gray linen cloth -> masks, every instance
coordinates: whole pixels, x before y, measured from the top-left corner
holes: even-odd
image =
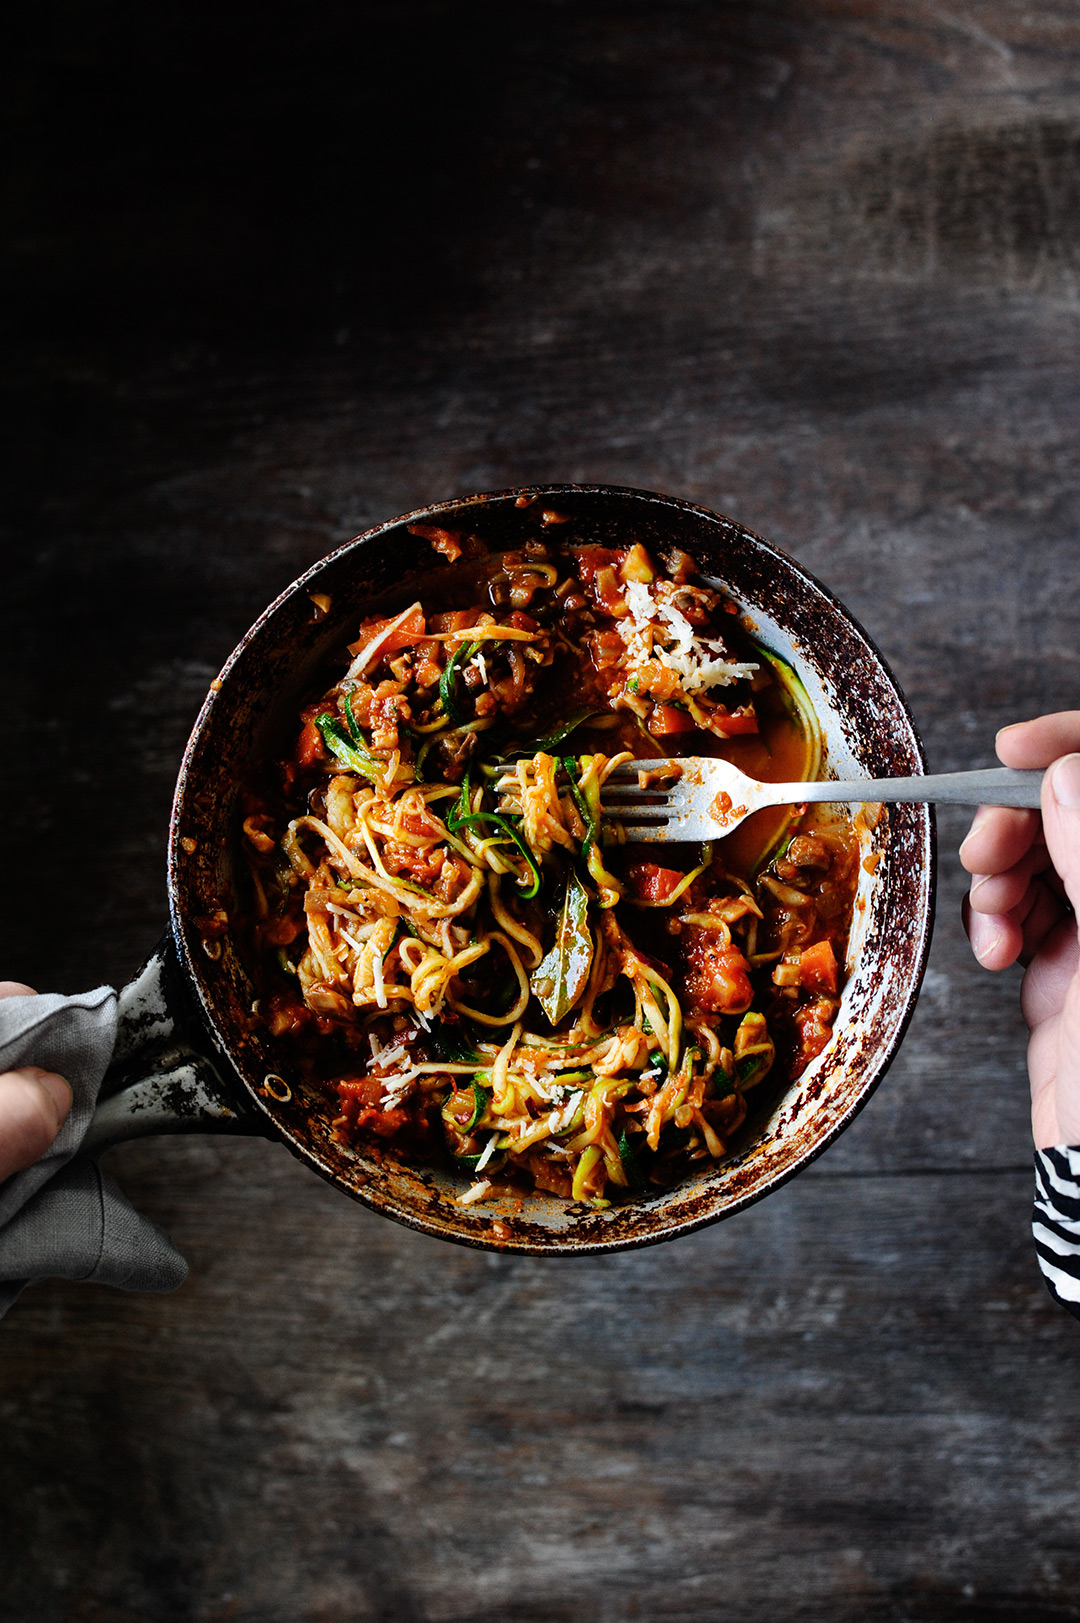
[[[164,1291],[176,1288],[186,1278],[187,1266],[166,1235],[148,1219],[137,1213],[111,1177],[101,1172],[95,1160],[75,1157],[92,1117],[101,1083],[113,1052],[117,1022],[116,994],[105,987],[70,997],[48,994],[0,999],[0,1073],[31,1064],[64,1076],[73,1088],[74,1104],[56,1140],[40,1162],[0,1183],[0,1317],[27,1283],[50,1276],[108,1284],[127,1290]]]

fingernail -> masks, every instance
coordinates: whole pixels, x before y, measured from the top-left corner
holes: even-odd
[[[1052,766],[1050,783],[1051,793],[1060,806],[1072,809],[1080,808],[1080,754],[1074,753],[1061,758]]]
[[[1024,725],[1024,723],[1013,723],[998,729],[995,735],[995,740],[1000,738],[1004,734],[1020,726]]]
[[[991,876],[986,874],[977,874],[972,876],[971,884],[969,888],[969,896],[972,900],[980,889]]]
[[[959,848],[959,853],[963,852],[966,845],[984,824],[989,814],[985,808],[981,808],[977,813],[966,835]]]
[[[67,1082],[61,1076],[39,1069],[36,1079],[49,1096],[54,1108],[58,1127],[64,1122],[71,1108],[72,1102],[72,1092]]]

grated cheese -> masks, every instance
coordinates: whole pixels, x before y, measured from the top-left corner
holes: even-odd
[[[491,1180],[485,1179],[472,1185],[466,1193],[457,1199],[456,1203],[460,1206],[466,1206],[484,1200],[493,1187]]]
[[[675,638],[678,651],[689,652],[693,650],[696,639],[691,623],[677,606],[670,602],[659,604],[658,609],[659,615],[669,626]]]
[[[417,1067],[413,1067],[400,1074],[384,1080],[381,1103],[385,1106],[394,1106],[400,1104],[420,1072]]]
[[[649,623],[656,611],[656,606],[648,586],[642,582],[631,581],[626,584],[624,596],[632,618],[639,624],[644,625]]]
[[[373,1051],[375,1055],[374,1062],[377,1069],[386,1069],[394,1065],[399,1061],[407,1057],[407,1049],[405,1043],[399,1039],[392,1044]],[[374,1042],[378,1039],[369,1039]]]
[[[582,1094],[580,1090],[573,1092],[566,1104],[551,1121],[550,1130],[554,1134],[564,1130],[570,1126],[576,1113]]]
[[[477,1161],[475,1170],[479,1172],[488,1164],[495,1152],[496,1142],[498,1135],[497,1133],[492,1133],[486,1146]]]
[[[678,676],[685,692],[693,692],[719,685],[726,686],[757,673],[759,665],[731,660],[723,643],[714,639],[706,641],[698,637],[686,615],[671,601],[657,602],[648,586],[640,582],[629,582],[624,593],[630,616],[616,623],[616,629],[627,647],[627,662],[631,669],[638,668],[652,658]]]

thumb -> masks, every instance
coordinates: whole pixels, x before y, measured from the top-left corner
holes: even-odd
[[[66,1080],[39,1067],[30,1066],[0,1074],[0,1180],[31,1165],[43,1156],[56,1137],[71,1108],[73,1095]]]
[[[1037,1148],[1080,1144],[1080,973],[1074,973],[1067,987],[1060,1013],[1032,1027],[1028,1053],[1032,1100],[1032,1124]]]
[[[1051,765],[1043,784],[1042,797],[1043,828],[1048,852],[1075,912],[1080,913],[1080,753],[1061,757]]]

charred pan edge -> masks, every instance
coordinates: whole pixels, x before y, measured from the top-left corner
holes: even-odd
[[[332,1141],[321,1103],[297,1093],[285,1104],[260,1091],[268,1055],[249,1017],[251,986],[230,942],[216,961],[205,955],[193,918],[231,902],[232,813],[238,772],[326,654],[347,642],[345,632],[382,600],[405,594],[446,567],[407,532],[409,524],[435,521],[481,535],[495,551],[540,534],[571,541],[580,523],[591,541],[634,535],[655,548],[683,545],[739,599],[768,613],[786,630],[835,695],[849,744],[868,776],[923,773],[923,750],[907,702],[869,636],[826,588],[780,549],[734,522],[677,498],[616,487],[563,484],[491,493],[439,503],[378,525],[314,565],[267,608],[231,655],[200,713],[183,759],[172,815],[169,856],[170,911],[180,958],[210,1043],[229,1069],[240,1101],[254,1103],[272,1132],[320,1175],[373,1209],[424,1233],[471,1246],[530,1255],[576,1255],[626,1249],[672,1239],[734,1214],[788,1181],[825,1150],[863,1107],[894,1057],[911,1018],[929,952],[936,881],[934,818],[928,807],[902,806],[890,813],[886,848],[850,1008],[820,1064],[787,1091],[762,1135],[732,1160],[688,1185],[600,1214],[531,1196],[526,1209],[547,1214],[547,1224],[514,1212],[503,1202],[465,1209],[452,1206],[447,1177],[352,1151]],[[316,585],[333,600],[329,614],[317,619],[307,593]],[[545,530],[542,515],[554,508],[564,522]],[[493,1217],[510,1227],[507,1239],[492,1236]]]

